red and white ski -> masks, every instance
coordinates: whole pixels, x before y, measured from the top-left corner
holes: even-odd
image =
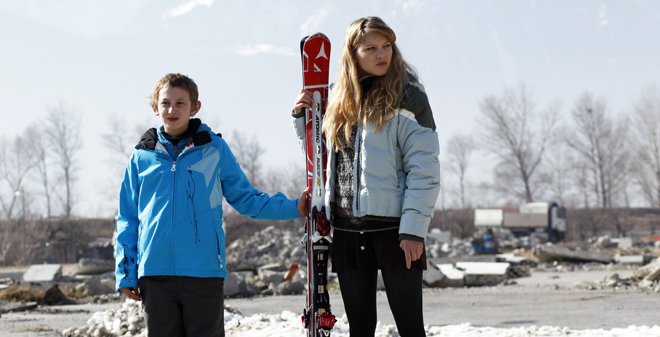
[[[311,109],[306,109],[305,113],[306,129],[306,162],[310,200],[309,211],[305,224],[305,236],[302,241],[306,245],[308,268],[308,293],[302,319],[308,337],[329,336],[336,320],[330,309],[329,295],[327,291],[327,282],[329,246],[332,241],[328,216],[324,207],[327,151],[321,128],[328,98],[330,41],[323,33],[317,33],[302,39],[301,44],[301,54],[303,69],[303,87],[312,93],[314,102]]]

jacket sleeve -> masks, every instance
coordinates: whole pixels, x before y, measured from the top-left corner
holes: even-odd
[[[257,219],[274,220],[287,220],[301,217],[297,208],[298,199],[290,200],[283,193],[279,192],[272,196],[260,191],[253,187],[242,170],[235,157],[224,140],[219,139],[220,163],[221,166],[220,173],[221,184],[224,196],[228,203],[241,214]]]
[[[139,224],[138,211],[138,204],[139,188],[137,168],[135,157],[138,155],[134,152],[127,166],[120,190],[117,222],[116,226],[117,236],[115,247],[116,277],[116,289],[138,286],[138,228]]]
[[[399,119],[398,140],[401,147],[403,162],[403,168],[406,175],[406,187],[403,201],[400,234],[408,234],[426,238],[430,221],[433,215],[440,188],[439,142],[431,109],[426,94],[416,86],[411,86],[408,91],[404,105],[399,111]]]
[[[299,142],[299,145],[305,154],[305,146],[306,130],[304,110],[303,112],[297,113],[293,113],[291,118],[296,136]]]

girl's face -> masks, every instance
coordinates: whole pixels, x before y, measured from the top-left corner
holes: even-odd
[[[364,38],[363,43],[356,48],[355,55],[358,63],[359,75],[362,76],[369,75],[382,76],[386,74],[390,66],[392,55],[392,43],[382,34],[373,32],[365,35]]]

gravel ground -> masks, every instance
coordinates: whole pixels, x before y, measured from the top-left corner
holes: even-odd
[[[513,336],[520,327],[555,327],[581,330],[622,328],[660,325],[658,313],[659,293],[634,289],[612,289],[588,290],[574,285],[578,282],[592,282],[601,280],[614,271],[594,271],[554,272],[534,271],[532,277],[517,279],[517,285],[466,288],[424,289],[425,320],[428,325],[446,329],[473,329],[478,326],[487,329],[503,329],[505,335]],[[24,312],[6,313],[0,317],[0,336],[15,337],[60,336],[59,332],[66,328],[84,326],[94,312],[120,308],[121,303],[95,304],[55,306]],[[227,299],[225,303],[241,312],[244,317],[263,315],[280,318],[285,311],[290,316],[299,316],[304,302],[304,295],[291,296],[278,296],[243,299]],[[394,323],[389,310],[385,293],[381,292],[378,297],[379,319],[383,325],[390,325]],[[337,291],[330,296],[334,314],[338,317],[343,316],[343,304]],[[617,271],[622,278],[629,276],[630,271]],[[634,336],[635,334],[609,333],[613,336]],[[488,333],[484,330],[485,335],[501,335],[492,331]]]

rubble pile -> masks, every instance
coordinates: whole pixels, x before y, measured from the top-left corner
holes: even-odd
[[[437,230],[431,230],[426,242],[430,268],[424,273],[424,282],[427,287],[449,287],[515,285],[515,278],[531,276],[531,272],[563,272],[597,270],[612,270],[611,274],[599,281],[576,283],[573,287],[583,289],[640,289],[646,291],[660,292],[660,260],[657,253],[636,249],[627,243],[622,247],[619,241],[607,238],[595,239],[576,247],[568,248],[562,245],[532,244],[535,249],[528,249],[524,242],[509,238],[500,241],[500,247],[519,247],[508,254],[474,256],[471,239],[455,239]],[[301,242],[302,233],[298,230],[270,226],[248,238],[238,239],[227,247],[228,274],[224,288],[224,296],[229,297],[300,294],[304,293],[306,284],[306,259],[304,246]],[[146,336],[145,322],[141,312],[140,302],[127,299],[114,291],[114,273],[108,272],[100,275],[77,275],[78,290],[87,295],[88,301],[99,302],[125,300],[120,309],[95,313],[88,321],[87,326],[63,330],[62,335],[67,337]],[[624,269],[633,270],[633,278],[621,278],[617,271]],[[328,287],[336,287],[336,275],[329,272]],[[90,270],[85,266],[80,266],[77,270]],[[95,268],[102,264],[93,262]],[[63,276],[64,280],[72,276]]]
[[[87,326],[75,328],[69,328],[62,331],[62,336],[67,337],[108,337],[113,336],[136,337],[147,337],[146,324],[141,311],[141,303],[128,298],[123,304],[120,309],[115,310],[111,309],[94,313],[91,318],[87,321]]]
[[[302,236],[301,232],[291,229],[283,229],[270,226],[256,233],[248,238],[236,240],[227,247],[227,269],[231,271],[256,271],[259,267],[275,263],[286,265],[294,263],[306,264],[305,249],[301,242]]]

